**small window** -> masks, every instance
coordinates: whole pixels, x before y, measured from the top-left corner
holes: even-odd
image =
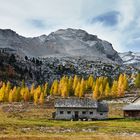
[[[92,113],[94,112],[90,112],[90,115],[94,114]]]
[[[65,112],[61,111],[60,110],[60,114],[63,114]]]
[[[71,111],[67,111],[67,114],[71,114]]]
[[[86,114],[85,110],[84,112],[83,110],[82,114]]]
[[[100,113],[100,115],[103,115],[103,113]]]

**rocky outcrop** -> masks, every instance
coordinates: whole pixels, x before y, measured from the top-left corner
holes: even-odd
[[[129,52],[121,53],[119,53],[119,55],[123,61],[123,64],[128,65],[130,65],[140,69],[140,53],[139,52],[135,53],[130,51]]]

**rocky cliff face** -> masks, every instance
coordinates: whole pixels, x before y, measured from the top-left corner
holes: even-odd
[[[128,65],[130,65],[140,69],[140,52],[135,53],[130,51],[131,52],[119,53],[119,55],[123,61],[123,64]]]
[[[30,38],[26,38],[17,34],[17,33],[13,31],[8,29],[6,30],[0,30],[0,48],[10,48],[14,50],[19,54],[22,56],[26,56],[25,55],[33,57],[43,57],[41,58],[48,57],[68,57],[66,56],[73,57],[80,57],[96,61],[96,60],[100,61],[113,62],[121,63],[122,61],[120,57],[117,52],[113,49],[112,44],[106,41],[99,39],[97,36],[89,34],[86,31],[78,29],[72,29],[68,28],[70,29],[61,29],[48,35],[49,36],[43,35],[38,37]]]

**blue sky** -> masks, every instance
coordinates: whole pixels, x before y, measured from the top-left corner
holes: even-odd
[[[130,51],[140,51],[140,0],[0,0],[0,28],[4,29],[9,28],[16,31],[18,33],[27,37],[38,36],[42,34],[47,34],[61,28],[79,28],[83,29],[92,34],[96,34],[100,38],[108,41],[112,43],[114,48],[119,52]]]

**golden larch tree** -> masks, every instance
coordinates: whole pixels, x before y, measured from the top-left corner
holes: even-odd
[[[80,87],[80,83],[79,81],[75,89],[75,96],[78,97],[79,97]]]
[[[77,75],[74,76],[73,85],[73,90],[75,90],[79,81],[79,79]]]
[[[10,90],[9,95],[8,101],[11,103],[12,102],[14,102],[14,99],[16,95],[15,93],[17,88],[16,89],[16,85],[14,88]]]
[[[63,88],[61,92],[61,95],[63,98],[68,97],[68,93],[69,95],[68,90],[68,84],[66,82],[63,86]]]
[[[45,97],[43,92],[41,92],[39,99],[39,104],[43,105],[45,100]]]
[[[51,87],[50,94],[53,95],[58,95],[58,89],[59,83],[58,85],[58,80],[54,80],[54,81]]]
[[[91,74],[88,78],[87,82],[87,86],[89,86],[86,88],[91,89],[92,89],[92,87],[94,82],[94,78]]]
[[[74,92],[72,86],[73,88],[73,78],[70,76],[68,80],[68,88],[69,96],[74,94],[72,93]]]
[[[6,85],[4,96],[4,101],[8,101],[9,97],[9,93],[11,89],[11,83],[8,81]]]
[[[98,100],[100,96],[99,88],[100,84],[99,86],[99,82],[100,81],[96,80],[95,89],[94,87],[93,95],[93,99]]]
[[[113,83],[112,87],[111,88],[111,96],[113,97],[117,97],[118,95],[118,81],[114,80]]]
[[[4,100],[4,96],[6,88],[6,84],[4,83],[3,83],[1,88],[0,89],[0,102],[3,102]]]
[[[104,93],[103,84],[101,83],[99,87],[99,90],[100,96],[97,98],[102,99],[100,98],[104,97]]]
[[[124,89],[123,76],[123,74],[120,74],[118,81],[118,97],[121,97],[123,95]]]
[[[80,84],[79,97],[80,98],[84,96],[85,88],[85,82],[83,78],[82,79]]]
[[[105,89],[105,97],[111,97],[111,90],[109,84],[109,83],[107,83]]]
[[[139,72],[136,76],[135,81],[135,86],[136,88],[140,88],[140,74]]]

